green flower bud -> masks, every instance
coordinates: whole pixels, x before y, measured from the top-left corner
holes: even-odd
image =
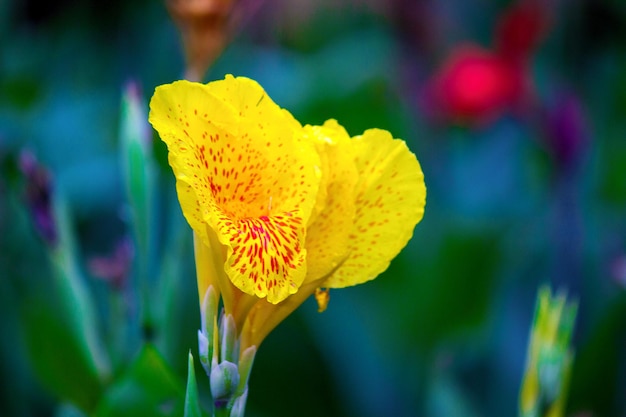
[[[233,397],[239,384],[239,372],[238,367],[234,362],[224,361],[212,367],[210,374],[210,381],[211,391],[215,404],[216,408],[224,408]]]

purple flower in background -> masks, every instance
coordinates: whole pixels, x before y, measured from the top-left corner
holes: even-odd
[[[548,150],[552,155],[556,163],[563,168],[567,168],[573,166],[579,159],[589,139],[589,129],[584,109],[582,104],[578,98],[571,92],[566,92],[558,95],[551,106],[547,109],[545,122],[546,138]]]
[[[134,255],[134,248],[130,238],[124,238],[119,241],[112,254],[108,256],[94,257],[89,260],[89,268],[92,274],[110,284],[114,290],[121,291],[124,287],[129,275]]]
[[[19,167],[25,178],[26,182],[26,187],[25,198],[34,225],[36,230],[43,240],[50,246],[55,246],[58,239],[58,233],[52,207],[52,196],[53,188],[51,178],[49,172],[40,164],[32,153],[28,151],[24,151],[20,153],[19,162]]]

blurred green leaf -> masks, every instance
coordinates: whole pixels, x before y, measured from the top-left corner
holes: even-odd
[[[623,392],[618,391],[619,368],[616,364],[624,364],[624,336],[626,332],[626,293],[622,293],[607,309],[605,314],[598,323],[594,326],[594,330],[589,339],[576,353],[571,380],[568,409],[572,411],[583,411],[600,416],[617,416],[620,412],[618,405],[623,403]]]
[[[417,345],[427,350],[434,348],[445,339],[477,326],[484,321],[487,315],[496,279],[495,271],[499,257],[498,239],[483,231],[478,235],[448,234],[437,251],[435,257],[422,260],[418,263],[413,260],[405,268],[419,271],[419,279],[415,279],[413,272],[406,271],[403,275],[410,279],[411,305],[407,307],[411,323],[409,328],[417,330],[413,333],[417,341]]]
[[[59,239],[53,246],[46,246],[50,262],[43,264],[52,270],[50,276],[46,275],[38,287],[29,288],[21,302],[24,338],[34,369],[42,383],[63,402],[69,402],[87,413],[93,412],[102,391],[103,383],[109,372],[108,359],[102,345],[97,332],[98,325],[93,307],[93,300],[76,265],[76,253],[70,218],[62,193],[57,189],[53,197],[54,222],[58,231]]]
[[[142,327],[152,328],[151,284],[149,278],[151,274],[151,262],[154,257],[155,243],[154,236],[155,225],[153,213],[154,211],[155,179],[154,160],[152,155],[151,132],[147,121],[148,117],[146,105],[140,93],[139,86],[134,83],[130,83],[126,86],[122,99],[120,115],[120,123],[119,134],[121,163],[124,173],[125,187],[134,229],[134,235],[137,248],[137,275],[140,293],[141,315]]]
[[[94,409],[103,388],[93,361],[84,345],[84,340],[81,334],[76,331],[75,327],[67,325],[72,319],[73,312],[68,310],[61,304],[57,305],[51,301],[54,297],[46,298],[33,298],[24,300],[22,316],[24,336],[33,366],[40,380],[48,389],[62,400],[71,402],[86,412],[90,412]]]
[[[160,301],[154,304],[154,312],[156,335],[155,344],[177,375],[185,375],[188,361],[184,361],[185,353],[189,352],[189,347],[198,345],[197,330],[200,326],[199,304],[188,301],[197,299],[197,286],[195,280],[195,267],[193,261],[193,254],[192,237],[188,230],[185,219],[179,211],[170,216],[163,216],[171,220],[167,228],[169,232],[164,240],[165,248],[161,257],[155,297]]]
[[[188,368],[188,375],[186,393],[185,400],[185,404],[184,417],[201,417],[200,407],[198,399],[198,393],[194,367],[193,355],[189,351]]]
[[[153,417],[182,416],[184,406],[184,390],[181,382],[173,373],[162,357],[152,345],[146,344],[124,374],[120,376],[105,393],[95,413],[97,417],[135,417],[148,416]]]
[[[40,88],[35,79],[22,75],[17,75],[11,78],[0,80],[0,94],[6,97],[8,102],[17,110],[27,110],[36,103],[40,96]]]
[[[120,119],[120,130],[119,134],[122,165],[124,170],[127,195],[133,217],[133,223],[140,252],[145,256],[147,255],[152,214],[152,207],[155,182],[151,139],[151,131],[148,125],[148,116],[145,102],[140,94],[138,85],[131,83],[126,86],[122,99]]]
[[[399,102],[393,100],[393,95],[384,79],[379,77],[365,81],[346,96],[329,98],[328,95],[320,97],[308,107],[301,119],[321,124],[329,118],[333,118],[343,125],[351,136],[362,134],[366,130],[375,127],[390,130],[397,137],[402,127],[402,113],[398,111]],[[335,86],[327,87],[328,88],[338,90]]]
[[[86,355],[93,363],[101,378],[107,378],[110,373],[110,363],[109,358],[103,347],[102,341],[98,332],[98,323],[93,296],[89,291],[78,266],[76,245],[70,211],[66,203],[63,193],[57,189],[53,197],[54,220],[59,234],[59,242],[48,250],[52,263],[54,281],[63,310],[68,313],[64,325],[74,332],[79,337]]]
[[[603,166],[605,173],[602,179],[602,197],[616,205],[623,206],[626,202],[626,147],[623,143],[623,132],[615,133],[614,140],[610,147],[604,150],[605,154],[605,162]]]

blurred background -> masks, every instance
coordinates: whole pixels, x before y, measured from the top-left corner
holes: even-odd
[[[371,127],[385,128],[406,142],[422,164],[428,192],[425,216],[407,247],[380,277],[369,284],[332,292],[328,310],[320,315],[312,299],[279,326],[261,346],[252,371],[247,416],[515,416],[537,290],[544,283],[578,301],[578,313],[573,339],[575,354],[566,416],[626,416],[626,3],[620,0],[529,1],[525,0],[242,0],[234,3],[231,38],[203,80],[221,79],[227,72],[256,79],[274,100],[303,123],[318,124],[335,117],[354,136]],[[156,137],[149,147],[155,158],[148,262],[137,266],[120,148],[122,94],[127,89],[147,103],[156,85],[182,78],[186,65],[179,32],[163,1],[10,0],[0,2],[0,409],[1,416],[81,416],[65,394],[77,388],[84,403],[121,401],[109,389],[82,377],[74,351],[63,347],[65,323],[55,318],[54,256],[50,257],[49,241],[57,239],[38,210],[54,195],[62,195],[69,214],[65,226],[74,238],[75,273],[93,301],[94,323],[109,352],[121,352],[111,374],[116,382],[126,360],[138,354],[141,340],[153,340],[174,392],[185,388],[188,350],[196,356],[199,319],[190,230],[181,215],[164,145]],[[132,284],[138,269],[147,277],[152,320],[136,319],[146,313]],[[199,391],[208,393],[208,380],[198,366]]]

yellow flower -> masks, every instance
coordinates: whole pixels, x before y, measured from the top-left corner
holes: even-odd
[[[304,280],[306,269],[304,243],[305,229],[315,202],[320,179],[318,154],[305,142],[300,124],[288,113],[277,106],[256,82],[248,79],[228,77],[224,80],[205,85],[183,81],[158,87],[151,101],[150,121],[168,146],[170,164],[174,171],[180,203],[186,219],[204,244],[219,251],[222,244],[226,251],[223,269],[230,280],[240,291],[277,303],[296,291]]]
[[[325,309],[329,293],[318,288],[340,288],[359,284],[375,278],[387,268],[390,262],[408,242],[415,226],[423,217],[426,193],[422,172],[418,161],[401,140],[393,139],[389,132],[378,129],[367,130],[364,134],[351,139],[343,128],[334,120],[329,120],[322,126],[306,126],[307,136],[315,143],[322,162],[322,177],[316,210],[308,227],[305,245],[309,270],[301,289],[283,302],[275,306],[263,301],[257,302],[249,313],[242,337],[244,346],[258,345],[271,330],[312,294],[316,294],[321,312]]]
[[[353,138],[333,119],[320,126],[302,126],[285,110],[278,107],[257,83],[247,78],[228,76],[222,80],[203,85],[184,81],[158,87],[151,101],[150,121],[168,147],[170,164],[175,174],[179,199],[184,215],[194,231],[199,294],[201,299],[210,285],[220,292],[226,314],[232,314],[242,337],[241,348],[259,344],[269,332],[308,297],[316,292],[322,310],[329,294],[318,289],[352,286],[373,279],[387,268],[390,262],[408,242],[415,226],[423,216],[426,192],[420,165],[403,141],[394,139],[388,131],[371,129]]]

